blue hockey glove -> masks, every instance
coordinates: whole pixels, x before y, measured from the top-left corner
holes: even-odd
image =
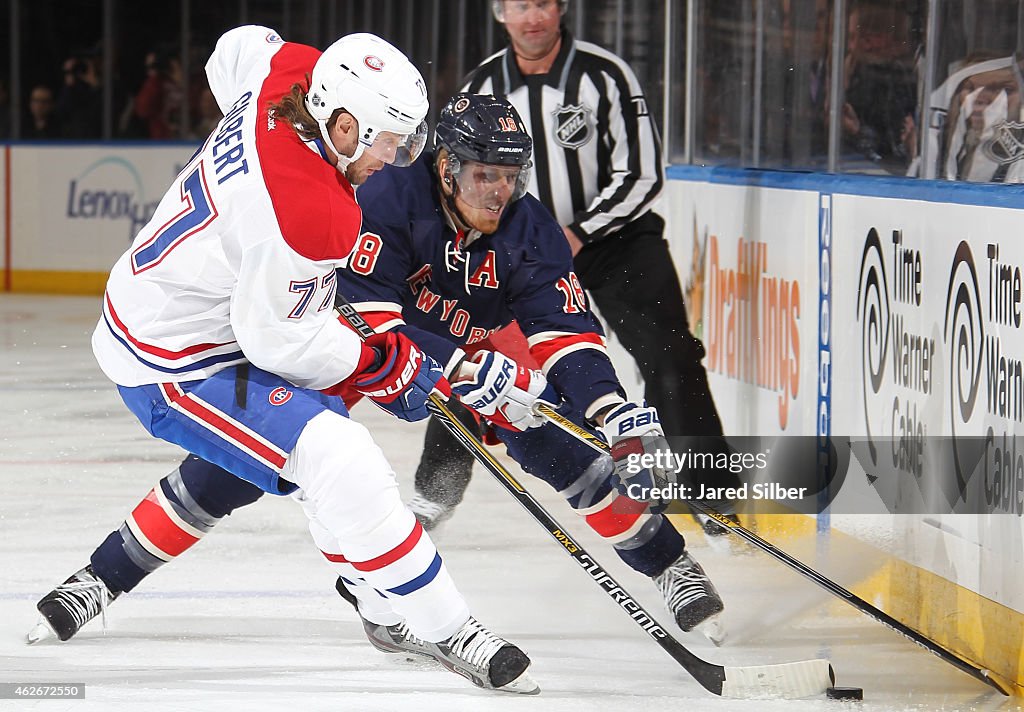
[[[446,400],[451,391],[440,366],[428,355],[422,351],[406,336],[393,331],[374,335],[366,339],[365,346],[377,352],[377,358],[366,370],[356,375],[351,381],[353,388],[383,409],[403,420],[416,421],[430,416],[425,404],[433,392]]]

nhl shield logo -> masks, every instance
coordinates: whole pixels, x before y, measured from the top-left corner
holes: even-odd
[[[580,103],[579,105],[560,106],[553,114],[555,119],[554,128],[554,137],[557,143],[566,148],[576,149],[586,144],[594,136],[593,124],[591,119],[592,111]]]
[[[1008,164],[1020,160],[1024,155],[1024,122],[1004,121],[995,127],[994,136],[983,144],[982,150],[989,158],[1001,164]]]

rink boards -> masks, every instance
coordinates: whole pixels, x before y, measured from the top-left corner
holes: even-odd
[[[753,524],[780,537],[815,530],[864,541],[877,551],[879,569],[854,589],[861,596],[968,657],[1020,682],[1024,631],[1024,407],[1021,265],[1024,261],[1024,188],[719,168],[673,167],[662,207],[695,332],[703,339],[715,400],[729,434],[857,435],[896,444],[893,487],[917,490],[938,472],[948,473],[949,447],[960,437],[990,435],[982,485],[961,493],[981,515],[931,513],[894,516],[885,512],[786,517],[783,532],[777,518],[761,518]],[[194,150],[194,145],[15,146],[4,146],[0,178],[3,284],[6,291],[99,294],[108,270],[151,214],[163,191]],[[628,363],[622,350],[611,345],[617,363]]]
[[[851,435],[876,446],[889,504],[926,493],[934,498],[934,510],[894,515],[879,500],[877,508],[861,505],[867,479],[849,477],[831,512],[818,518],[818,527],[865,542],[879,551],[879,571],[856,587],[857,594],[960,652],[1020,682],[1024,629],[1024,403],[1021,266],[1024,262],[1024,188],[749,170],[673,167],[666,201],[676,262],[688,292],[692,322],[698,309],[712,388],[728,434]],[[985,437],[980,463],[961,468],[967,483],[957,480],[962,452],[978,444]],[[812,521],[788,517],[789,527],[810,530]],[[981,514],[950,514],[954,507]],[[758,524],[773,527],[772,517],[762,517]]]

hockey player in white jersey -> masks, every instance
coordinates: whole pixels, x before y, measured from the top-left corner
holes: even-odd
[[[426,417],[425,401],[431,392],[451,393],[438,365],[404,336],[388,332],[363,342],[334,315],[335,273],[358,238],[362,218],[352,188],[386,164],[406,165],[415,160],[425,141],[428,100],[421,75],[403,54],[380,38],[367,34],[345,36],[323,51],[282,40],[272,29],[247,25],[221,36],[207,66],[208,81],[225,118],[179,175],[144,228],[111,271],[92,345],[101,369],[117,386],[124,401],[152,435],[176,444],[269,493],[294,496],[307,514],[315,543],[341,575],[374,587],[387,604],[376,623],[401,628],[422,644],[423,652],[482,687],[530,694],[539,690],[527,672],[530,660],[520,649],[481,626],[471,615],[428,535],[401,501],[394,474],[367,430],[349,419],[338,389],[350,387],[407,421]],[[52,609],[43,624],[62,638],[116,596],[86,566],[39,603]]]

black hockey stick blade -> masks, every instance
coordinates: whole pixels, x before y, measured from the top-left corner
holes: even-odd
[[[700,501],[687,501],[690,507],[714,520],[733,534],[764,551],[812,581],[817,585],[957,668],[1008,696],[1011,694],[1009,686],[994,673],[967,660],[869,603],[788,554],[764,539]],[[555,411],[551,405],[539,401],[534,407],[535,412],[597,450],[608,453],[610,447],[600,438]]]
[[[704,688],[715,695],[743,699],[776,697],[797,698],[823,694],[834,682],[834,672],[828,660],[813,660],[764,666],[724,667],[701,659],[676,640],[577,543],[509,472],[451,412],[439,397],[431,396],[427,404],[428,409],[442,424],[548,532],[567,554],[575,560],[599,587]],[[374,330],[340,293],[336,298],[336,308],[363,339],[373,334]]]

